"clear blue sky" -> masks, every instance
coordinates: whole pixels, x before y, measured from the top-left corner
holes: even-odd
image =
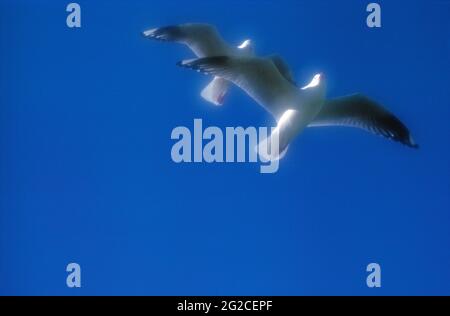
[[[365,24],[367,1],[116,1],[78,1],[82,9],[82,29],[70,29],[65,25],[67,1],[0,0],[0,294],[77,294],[208,295],[311,295],[450,294],[450,103],[450,1],[382,1],[382,29],[368,29]],[[227,40],[237,44],[246,38],[253,38],[258,55],[279,53],[289,62],[299,82],[306,82],[320,70],[327,75],[330,98],[360,91],[383,103],[409,126],[421,148],[417,151],[357,130],[338,128],[308,130],[294,141],[277,174],[263,176],[255,164],[174,164],[170,157],[172,128],[181,125],[192,126],[193,118],[202,118],[207,126],[262,126],[274,123],[269,115],[238,89],[233,89],[224,107],[215,108],[202,101],[197,93],[209,78],[175,67],[176,61],[193,56],[190,51],[181,46],[149,41],[141,37],[140,32],[147,28],[185,22],[206,22],[215,24]],[[72,261],[82,266],[82,289],[67,289],[65,266]],[[373,261],[382,266],[382,289],[367,289],[365,267]]]

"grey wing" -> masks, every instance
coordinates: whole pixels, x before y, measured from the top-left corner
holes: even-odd
[[[291,70],[287,63],[278,55],[271,55],[269,57],[275,65],[284,78],[294,85],[297,85]]]
[[[231,49],[228,44],[224,41],[215,27],[208,24],[191,23],[187,24],[183,24],[152,29],[142,32],[145,37],[163,41],[171,41],[185,44],[194,52],[197,57],[217,56],[222,55],[228,55]]]
[[[179,66],[193,69],[203,73],[223,78],[232,82],[243,90],[260,104],[273,114],[276,118],[282,113],[277,112],[278,103],[283,96],[291,91],[288,90],[294,88],[280,73],[277,68],[271,60],[267,58],[249,57],[217,56],[183,61],[178,63]]]
[[[394,115],[380,105],[368,98],[359,94],[348,96],[330,100],[326,102],[321,111],[309,126],[310,127],[333,126],[343,126],[359,128],[377,135],[383,136],[413,148],[418,148],[418,146],[414,141],[407,127]]]

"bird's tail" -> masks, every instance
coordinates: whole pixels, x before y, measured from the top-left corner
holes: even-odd
[[[217,106],[219,106],[223,105],[224,99],[228,91],[230,85],[229,81],[226,80],[222,78],[216,77],[202,90],[201,95],[205,100]]]

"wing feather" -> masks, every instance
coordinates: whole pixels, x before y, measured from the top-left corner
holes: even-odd
[[[408,128],[394,115],[374,101],[360,94],[356,94],[327,101],[322,110],[309,126],[310,127],[335,126],[343,126],[359,128],[380,136],[396,141],[413,148],[418,148],[412,137]]]
[[[209,24],[193,23],[184,24],[151,29],[143,32],[143,35],[148,38],[163,41],[168,41],[182,43],[186,45],[194,52],[197,57],[228,55],[230,52],[231,48],[223,39],[215,27]]]

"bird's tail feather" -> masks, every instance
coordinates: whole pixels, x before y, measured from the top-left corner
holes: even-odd
[[[205,100],[217,106],[219,106],[223,105],[224,99],[228,91],[230,84],[227,80],[217,77],[216,77],[202,90],[201,95]]]

